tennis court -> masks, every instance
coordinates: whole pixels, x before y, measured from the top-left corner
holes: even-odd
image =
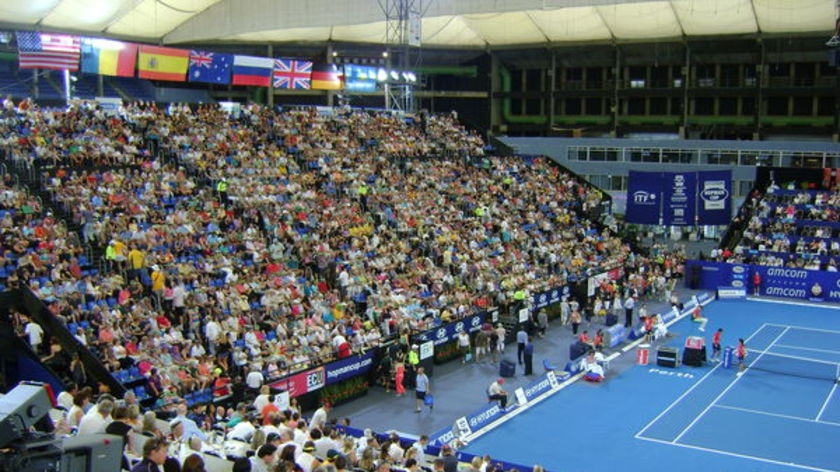
[[[724,346],[736,344],[738,336],[745,338],[749,351],[745,373],[737,377],[737,366],[728,369],[717,363],[708,363],[703,367],[633,366],[596,385],[578,383],[562,391],[472,442],[464,451],[474,454],[490,453],[493,457],[523,464],[540,464],[552,471],[649,470],[671,465],[682,471],[739,470],[784,471],[803,470],[827,471],[840,470],[840,390],[836,380],[840,375],[840,309],[746,300],[712,302],[704,311],[710,320],[708,333],[699,333],[695,324],[684,318],[670,328],[675,335],[666,345],[681,347],[687,335],[706,334],[710,345],[711,332],[720,327],[724,328]]]

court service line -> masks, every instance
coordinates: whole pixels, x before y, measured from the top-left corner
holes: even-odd
[[[775,323],[766,323],[767,326],[782,327],[792,328],[794,329],[806,331],[811,331],[827,333],[836,334],[840,334],[840,330],[833,330],[820,328],[816,328],[794,325],[786,325]]]
[[[676,399],[666,408],[655,417],[634,436],[637,438],[643,438],[644,432],[665,415],[680,402],[690,393],[701,384],[707,378],[719,368],[720,368],[722,364],[717,364],[704,375],[699,380]],[[754,332],[747,340],[748,341],[768,325],[765,323]]]
[[[794,301],[773,299],[769,299],[753,297],[748,297],[747,301],[767,303],[787,305],[807,307],[814,307],[822,309],[827,309],[840,310],[840,307],[833,306],[829,305],[825,305],[809,302],[800,302]]]
[[[761,355],[765,355],[788,359],[798,360],[820,364],[835,366],[837,366],[839,362],[828,361],[820,359],[816,359],[802,356],[797,356],[779,353],[773,352],[769,350],[759,351]]]
[[[672,442],[677,442],[719,401],[736,383],[740,377],[736,377],[694,420],[685,428],[680,433]],[[766,349],[770,349],[780,338],[786,334],[789,328],[786,328],[768,345]],[[757,356],[750,364],[751,365],[757,362],[765,353],[763,352]]]
[[[675,446],[695,450],[723,455],[774,464],[801,469],[819,472],[837,472],[836,469],[826,469],[818,467],[786,462],[753,455],[732,452],[688,444],[682,443],[675,443],[665,440],[646,437],[639,437],[639,439],[671,446]]]
[[[827,396],[816,417],[816,420],[819,421],[821,416],[822,416],[828,406],[829,402],[837,390],[838,383],[836,380],[831,390]],[[837,367],[837,372],[835,376],[836,379],[840,379],[840,363]]]
[[[814,419],[795,416],[775,413],[739,407],[720,404],[717,404],[713,407],[718,408],[732,410],[761,415],[781,418],[813,423],[825,424],[835,426],[840,426],[840,423],[825,421],[821,421],[818,419]]]
[[[787,348],[792,349],[815,352],[831,354],[840,354],[840,350],[823,349],[803,347],[791,345],[781,344],[777,344],[775,347]]]

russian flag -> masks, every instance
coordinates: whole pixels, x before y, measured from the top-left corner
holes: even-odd
[[[233,74],[232,81],[232,85],[242,85],[270,87],[274,63],[272,58],[235,55],[234,57],[232,70]]]

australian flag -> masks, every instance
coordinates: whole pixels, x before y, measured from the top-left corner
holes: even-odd
[[[231,81],[232,54],[224,54],[204,51],[190,50],[188,77],[190,82],[197,82],[219,84],[229,84]]]
[[[274,88],[294,89],[310,89],[310,84],[312,68],[312,62],[308,61],[300,61],[285,59],[276,59],[273,72],[273,84]]]

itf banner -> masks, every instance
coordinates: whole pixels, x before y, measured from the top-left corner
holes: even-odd
[[[626,219],[627,223],[648,224],[652,224],[656,225],[660,224],[662,185],[663,173],[653,172],[646,172],[630,171],[628,181]]]
[[[731,171],[677,172],[645,172],[629,171],[626,218],[627,223],[648,224],[660,224],[668,226],[725,225],[731,221]]]
[[[698,225],[728,225],[732,218],[732,193],[731,186],[732,178],[731,169],[722,171],[716,171],[698,172],[698,194],[699,198],[697,209]]]

